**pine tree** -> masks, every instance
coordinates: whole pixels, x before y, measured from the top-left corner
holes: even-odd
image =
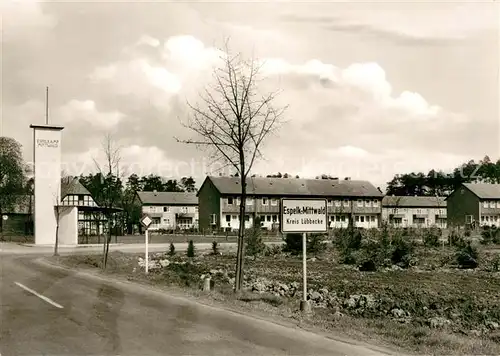
[[[173,242],[170,243],[169,252],[169,256],[174,256],[176,254],[175,247],[173,243]]]

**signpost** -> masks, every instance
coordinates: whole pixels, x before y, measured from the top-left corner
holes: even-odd
[[[302,233],[303,255],[303,299],[300,304],[301,311],[310,312],[310,306],[307,299],[307,265],[306,261],[307,243],[307,233],[319,233],[328,231],[327,206],[327,199],[291,199],[283,198],[281,201],[281,216],[280,220],[282,233]]]
[[[147,275],[148,271],[149,258],[148,255],[148,239],[149,241],[148,234],[148,229],[152,222],[152,220],[146,213],[141,219],[141,223],[145,228],[145,272]]]

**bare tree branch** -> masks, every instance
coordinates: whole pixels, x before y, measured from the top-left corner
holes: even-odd
[[[241,180],[240,219],[235,290],[241,289],[243,263],[243,242],[245,223],[246,180],[251,171],[256,160],[262,157],[261,146],[268,135],[273,132],[282,120],[287,107],[276,109],[273,105],[279,91],[263,94],[259,93],[257,83],[261,80],[260,73],[262,66],[253,56],[250,60],[245,60],[240,53],[233,54],[229,47],[229,40],[225,41],[225,55],[221,56],[222,66],[213,71],[213,83],[207,86],[200,95],[199,104],[186,103],[190,110],[190,116],[181,124],[194,134],[194,138],[184,139],[176,138],[177,142],[192,144],[204,150],[209,149],[213,152],[214,162],[222,161],[225,167],[234,167]]]

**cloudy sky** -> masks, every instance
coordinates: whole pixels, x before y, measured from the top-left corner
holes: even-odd
[[[189,138],[190,134],[178,121],[187,118],[186,100],[193,100],[204,86],[224,39],[229,37],[232,50],[264,60],[263,74],[275,89],[283,90],[275,105],[289,104],[285,123],[277,134],[267,140],[264,149],[265,159],[256,164],[254,172],[260,174],[284,172],[310,177],[323,173],[369,180],[382,187],[395,173],[453,167],[470,159],[479,159],[487,154],[493,159],[500,157],[499,103],[499,3],[489,2],[305,2],[124,2],[39,2],[32,0],[12,1],[2,0],[2,135],[14,137],[23,144],[26,160],[30,162],[32,145],[29,124],[44,123],[45,86],[50,86],[50,123],[66,126],[63,132],[63,158],[66,170],[73,174],[93,169],[92,158],[98,158],[103,136],[109,132],[121,147],[122,160],[130,171],[174,176],[193,175],[199,179],[215,169],[204,152],[176,142],[174,136]]]

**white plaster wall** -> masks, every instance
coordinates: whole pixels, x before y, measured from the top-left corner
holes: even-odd
[[[78,207],[60,207],[59,220],[59,243],[67,245],[74,245],[78,244]]]
[[[59,203],[60,195],[61,171],[61,130],[46,128],[34,128],[34,155],[35,193],[34,226],[35,244],[49,244],[53,245],[55,243],[56,215],[54,211],[54,206]]]

